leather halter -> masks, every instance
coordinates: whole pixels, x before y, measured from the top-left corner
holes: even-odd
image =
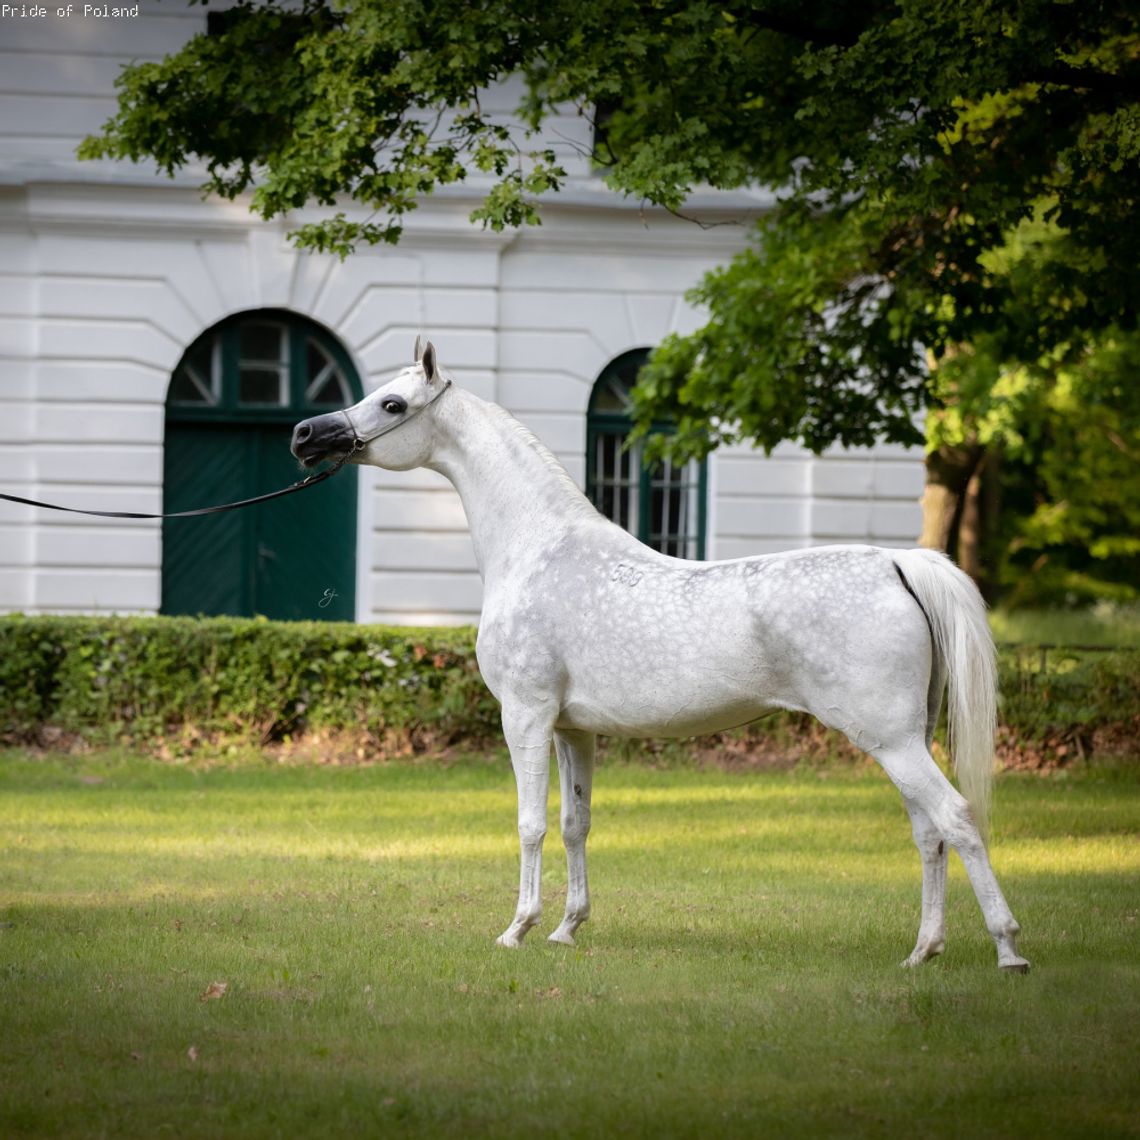
[[[394,423],[388,424],[367,436],[362,436],[353,421],[347,409],[340,410],[339,414],[344,417],[353,436],[353,446],[345,459],[359,451],[376,439],[402,426],[424,411],[438,400],[451,385],[451,379],[445,379],[439,391],[421,406],[405,413],[401,419]]]

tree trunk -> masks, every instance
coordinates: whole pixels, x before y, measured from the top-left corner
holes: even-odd
[[[958,537],[970,481],[977,475],[984,451],[979,445],[965,445],[953,447],[945,446],[927,454],[926,462],[926,482],[922,499],[923,523],[918,545],[948,553],[953,557],[959,555]]]
[[[1002,451],[1000,445],[991,444],[983,460],[981,481],[982,557],[983,570],[979,584],[987,604],[994,604],[1001,586],[999,575],[1003,557],[1000,540],[1002,504]]]
[[[968,480],[962,496],[957,538],[957,563],[980,587],[983,579],[982,548],[983,524],[982,497],[983,472],[985,465],[983,460],[975,468]]]

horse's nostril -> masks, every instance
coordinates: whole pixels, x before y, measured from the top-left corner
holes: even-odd
[[[314,435],[314,430],[310,420],[299,422],[294,428],[291,441],[290,450],[297,458],[303,458],[300,450],[307,445]]]
[[[310,421],[303,421],[295,426],[291,443],[291,449],[296,453],[297,448],[301,447],[310,441],[314,434],[314,430]]]

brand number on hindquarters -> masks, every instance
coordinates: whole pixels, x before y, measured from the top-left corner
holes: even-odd
[[[628,587],[634,587],[639,583],[642,577],[642,573],[636,570],[631,566],[627,564],[619,564],[612,573],[611,577],[611,581],[617,582]]]

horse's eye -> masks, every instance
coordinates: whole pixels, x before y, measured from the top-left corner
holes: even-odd
[[[402,413],[406,410],[407,405],[403,400],[395,397],[389,397],[382,402],[382,408],[386,413],[394,415]]]

